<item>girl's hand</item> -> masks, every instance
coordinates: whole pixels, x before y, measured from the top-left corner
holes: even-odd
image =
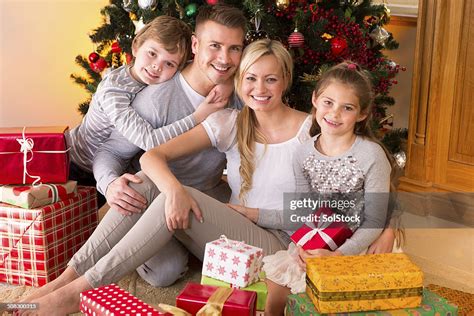
[[[190,210],[193,212],[199,222],[203,222],[202,214],[197,203],[189,194],[183,187],[175,191],[166,194],[165,210],[165,214],[167,226],[169,231],[173,231],[177,229],[187,229],[189,225],[189,214]]]
[[[228,102],[228,98],[221,95],[219,91],[218,86],[215,86],[209,93],[205,99],[196,109],[193,115],[197,123],[201,123],[203,121],[211,114],[225,107]]]
[[[391,228],[385,228],[384,230],[378,238],[378,239],[373,242],[369,247],[367,251],[367,254],[371,254],[390,253],[392,252],[395,239],[395,234],[393,229]]]
[[[251,208],[240,205],[231,204],[227,203],[226,205],[239,213],[243,215],[249,219],[253,222],[256,223],[258,219],[259,209],[257,208]]]
[[[323,257],[330,256],[341,256],[342,254],[339,250],[332,251],[324,249],[305,250],[300,246],[298,246],[298,263],[305,271],[306,269],[306,260],[309,258]]]

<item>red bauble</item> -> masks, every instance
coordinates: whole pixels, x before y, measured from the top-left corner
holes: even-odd
[[[118,42],[116,41],[112,43],[111,47],[111,51],[114,53],[120,53],[122,50]]]
[[[95,62],[89,64],[92,70],[98,73],[103,71],[107,66],[107,63],[105,59],[101,57]]]
[[[95,52],[93,52],[89,54],[88,59],[91,63],[95,63],[100,57],[100,55]]]
[[[302,33],[298,32],[298,31],[296,28],[293,33],[288,37],[288,42],[290,47],[294,48],[298,48],[303,46],[304,42],[304,37]]]
[[[331,51],[333,55],[337,56],[344,52],[347,48],[348,46],[347,41],[343,38],[336,37],[330,40],[331,46]]]
[[[125,54],[126,58],[126,63],[129,64],[130,64],[133,59],[133,55],[129,53],[127,53]]]
[[[207,4],[212,5],[216,5],[218,2],[218,0],[207,0],[207,2],[206,0]]]

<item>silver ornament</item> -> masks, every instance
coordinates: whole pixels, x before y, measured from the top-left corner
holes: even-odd
[[[123,0],[123,9],[127,12],[131,12],[132,10],[132,0]]]
[[[377,26],[375,29],[370,32],[369,36],[380,45],[385,47],[385,43],[390,36],[390,35],[384,28]]]
[[[405,167],[407,158],[406,154],[404,151],[400,151],[396,153],[393,156],[397,165],[400,169],[403,169]]]
[[[138,4],[140,8],[144,10],[149,9],[154,10],[156,6],[157,3],[156,0],[138,0]]]
[[[132,21],[133,25],[134,23],[135,29],[135,34],[137,34],[140,30],[141,29],[145,26],[145,22],[144,24],[143,19],[142,17],[137,21]]]

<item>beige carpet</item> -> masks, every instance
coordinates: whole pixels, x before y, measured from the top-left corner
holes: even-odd
[[[166,288],[156,288],[149,285],[135,272],[130,274],[117,283],[119,286],[145,302],[155,307],[160,303],[175,305],[175,298],[184,287],[187,282],[200,282],[201,274],[201,264],[195,257],[191,256],[190,257],[189,269],[185,276],[173,285]],[[26,286],[22,286],[0,285],[0,302],[6,303],[10,302],[14,302],[20,298],[28,296],[28,295],[34,288]]]

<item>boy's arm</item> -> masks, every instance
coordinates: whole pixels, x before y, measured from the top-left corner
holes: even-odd
[[[131,101],[126,95],[116,92],[111,92],[105,93],[101,103],[104,111],[119,133],[136,146],[146,151],[157,146],[167,142],[171,139],[180,135],[191,129],[208,117],[212,113],[224,107],[227,102],[227,98],[223,98],[214,88],[205,99],[198,107],[194,113],[187,116],[166,126],[160,126],[155,128],[143,117],[148,117],[148,112],[150,108],[161,106],[155,103],[160,101],[153,98],[153,94],[149,94],[147,90],[144,91],[145,96],[138,94],[131,107]],[[149,101],[144,108],[142,99],[148,99]],[[177,103],[175,106],[181,106]]]
[[[101,103],[104,111],[107,115],[109,119],[114,125],[116,130],[128,140],[132,144],[146,151],[163,143],[193,128],[197,123],[193,115],[189,115],[180,120],[166,126],[155,128],[136,111],[131,105],[131,100],[126,95],[115,92],[106,93]],[[153,106],[150,102],[147,106],[151,107]]]

